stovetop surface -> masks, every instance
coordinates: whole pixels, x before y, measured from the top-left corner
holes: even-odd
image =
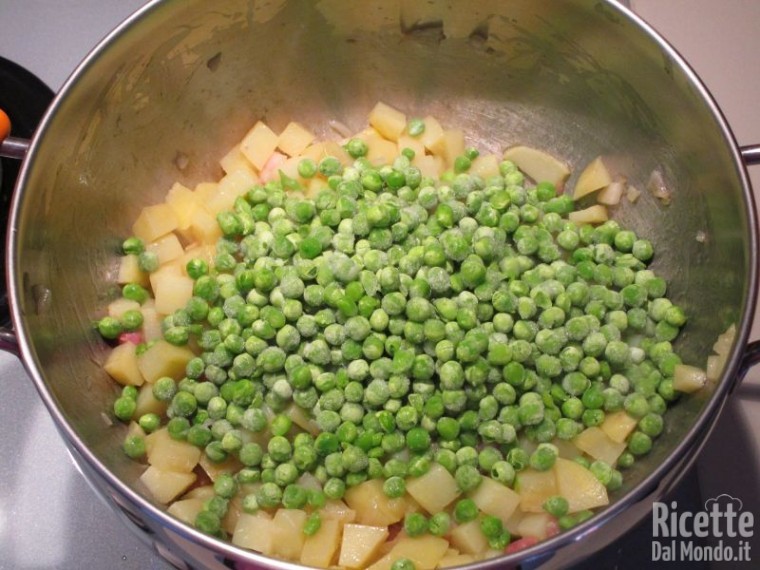
[[[0,481],[0,569],[54,569],[109,568],[166,570],[171,567],[142,543],[94,494],[76,468],[20,361],[10,355],[0,352],[0,383],[4,391],[0,403],[0,423],[6,432],[0,439]],[[760,143],[760,114],[755,112],[760,85],[760,35],[754,30],[760,19],[760,3],[755,0],[667,0],[632,0],[631,7],[665,36],[686,57],[711,90],[728,119],[740,144]],[[67,0],[61,3],[48,0],[0,0],[0,22],[5,23],[0,38],[0,55],[25,67],[56,91],[76,65],[103,36],[145,2],[141,0]],[[699,505],[709,498],[724,494],[743,499],[743,508],[760,517],[760,455],[754,434],[760,433],[760,372],[751,371],[728,404],[695,467],[671,499],[683,504]],[[652,568],[652,521],[648,519],[625,537],[578,567],[629,568]],[[669,562],[663,568],[729,567],[721,564],[681,564]],[[756,195],[760,195],[760,167],[750,170]],[[760,560],[760,533],[751,542],[755,553]],[[754,339],[760,337],[760,319],[755,319]],[[5,87],[0,74],[0,92]]]

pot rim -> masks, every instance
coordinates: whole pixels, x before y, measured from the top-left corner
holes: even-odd
[[[493,569],[548,558],[562,547],[574,544],[611,521],[631,504],[645,499],[664,477],[675,468],[682,470],[691,462],[684,460],[688,454],[695,454],[701,446],[698,441],[714,424],[727,398],[741,379],[741,362],[748,340],[757,299],[758,281],[758,226],[755,200],[741,151],[722,111],[705,85],[684,58],[653,28],[631,10],[615,0],[602,0],[605,8],[628,20],[664,53],[681,72],[705,103],[722,134],[741,182],[749,244],[748,276],[746,305],[737,326],[737,336],[721,377],[708,401],[687,434],[668,457],[641,482],[584,523],[519,552],[478,562],[468,567]],[[119,496],[181,536],[215,552],[238,560],[283,570],[303,569],[302,565],[268,557],[207,535],[172,517],[165,510],[145,498],[115,475],[90,451],[60,411],[35,361],[32,345],[19,302],[22,292],[17,279],[19,220],[24,203],[25,188],[36,161],[38,147],[43,144],[46,132],[55,121],[59,109],[79,80],[128,30],[138,26],[155,12],[172,4],[170,0],[151,0],[147,4],[128,17],[94,47],[71,74],[53,100],[31,142],[28,154],[23,162],[11,203],[6,253],[11,314],[22,362],[67,445],[72,447]]]

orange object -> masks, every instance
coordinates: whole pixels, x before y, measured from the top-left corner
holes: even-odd
[[[6,138],[10,134],[11,126],[10,120],[6,113],[0,108],[0,142]]]

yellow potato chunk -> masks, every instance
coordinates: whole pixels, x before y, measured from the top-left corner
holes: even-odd
[[[439,139],[432,143],[430,149],[433,153],[442,157],[445,161],[447,167],[452,167],[456,158],[464,153],[465,143],[463,130],[455,129],[448,129],[443,131]]]
[[[606,207],[600,204],[596,204],[584,209],[571,212],[568,215],[568,219],[573,222],[579,224],[597,224],[602,223],[608,220],[608,212]]]
[[[349,508],[342,500],[328,500],[321,511],[321,515],[325,518],[333,519],[339,521],[341,524],[352,523],[356,520],[357,515],[355,510]]]
[[[460,491],[453,476],[440,464],[434,463],[426,474],[416,478],[410,478],[406,480],[406,490],[418,504],[429,513],[433,514],[441,511],[459,496]]]
[[[603,484],[586,468],[574,461],[558,458],[553,469],[556,477],[558,494],[567,499],[570,513],[591,509],[609,504],[607,491]]]
[[[538,471],[530,468],[519,472],[516,479],[515,488],[520,497],[520,507],[523,512],[543,512],[542,506],[547,499],[552,496],[557,494],[557,487],[555,477],[553,470],[543,471]]]
[[[173,502],[166,511],[181,521],[191,525],[193,525],[198,514],[203,508],[206,499],[194,498],[184,499]]]
[[[396,143],[377,136],[368,140],[368,151],[366,157],[369,162],[375,166],[379,166],[392,163],[395,158],[398,154],[398,148]]]
[[[403,134],[398,137],[397,144],[399,151],[408,148],[414,151],[416,157],[425,154],[425,147],[421,140],[417,137],[413,137],[407,134]]]
[[[348,568],[363,568],[375,556],[379,548],[385,541],[388,536],[388,529],[384,527],[379,527],[355,524],[346,524],[343,529],[343,534],[338,564]]]
[[[675,367],[673,379],[673,388],[684,393],[692,393],[702,388],[705,384],[707,380],[707,375],[705,370],[695,366],[679,364]]]
[[[139,267],[138,255],[125,255],[120,258],[120,263],[117,278],[118,284],[136,283],[146,287],[149,283],[149,277],[148,273],[142,271]]]
[[[319,434],[320,430],[315,420],[309,416],[305,410],[296,404],[292,404],[285,410],[284,414],[289,417],[294,424],[315,436]]]
[[[119,319],[124,315],[124,313],[130,310],[139,310],[141,306],[138,302],[121,297],[109,303],[107,310],[109,316]]]
[[[342,527],[339,521],[335,519],[322,518],[320,529],[313,535],[306,538],[301,553],[301,563],[308,566],[321,567],[327,567],[333,564],[340,544]]]
[[[145,437],[147,459],[148,463],[162,470],[187,473],[191,472],[199,462],[201,454],[201,449],[185,441],[172,439],[166,428],[162,428]]]
[[[437,567],[439,562],[449,548],[449,543],[446,539],[429,535],[413,538],[407,537],[399,539],[390,551],[391,563],[398,559],[407,558],[413,561],[417,570],[431,570]]]
[[[142,307],[141,311],[143,315],[143,323],[142,327],[143,341],[148,342],[163,338],[163,335],[161,327],[161,318],[156,310],[154,300],[148,300]]]
[[[314,134],[299,123],[291,121],[279,135],[277,147],[284,153],[292,157],[301,153],[315,138]]]
[[[476,157],[472,162],[468,173],[470,174],[479,176],[485,180],[493,176],[496,176],[500,174],[499,165],[499,158],[493,154],[487,154]]]
[[[163,470],[155,466],[151,466],[141,475],[140,480],[149,491],[156,501],[163,504],[167,504],[183,493],[196,479],[195,473],[183,473]]]
[[[626,446],[625,442],[617,442],[612,440],[601,428],[594,426],[586,429],[572,440],[578,448],[593,458],[604,461],[613,467],[616,463],[621,453],[625,450]]]
[[[167,315],[185,307],[192,296],[193,292],[194,282],[191,278],[184,274],[181,268],[176,265],[167,265],[152,273],[151,272],[150,281],[154,296],[156,312],[160,314]]]
[[[139,386],[143,384],[144,378],[139,368],[138,361],[135,350],[137,346],[129,342],[125,342],[114,347],[109,354],[103,366],[106,372],[117,382],[122,385],[128,385]]]
[[[275,529],[274,554],[285,559],[296,561],[300,559],[305,540],[305,536],[302,531],[305,522],[307,518],[307,514],[304,510],[280,508],[275,514],[273,518]]]
[[[462,554],[454,550],[452,550],[441,559],[438,566],[440,568],[446,568],[465,565],[472,564],[476,561],[476,557],[474,555],[466,554]]]
[[[422,175],[434,178],[438,178],[445,169],[445,163],[441,157],[430,155],[416,155],[412,162],[412,165],[420,169]]]
[[[152,384],[144,383],[139,390],[136,402],[137,403],[134,417],[139,417],[148,413],[154,413],[160,416],[166,412],[167,407],[167,403],[156,399],[152,392]]]
[[[164,203],[144,207],[132,227],[132,234],[147,243],[152,242],[158,238],[171,232],[178,228],[179,221],[172,207]]]
[[[184,250],[178,238],[174,233],[170,233],[146,245],[146,250],[155,253],[158,258],[159,264],[163,265],[178,258],[184,254]]]
[[[357,523],[373,526],[387,526],[403,519],[406,511],[406,504],[403,498],[390,499],[383,491],[383,481],[379,479],[372,479],[348,489],[345,494],[344,500],[349,507],[357,512]]]
[[[470,493],[470,497],[483,512],[498,517],[504,522],[509,519],[520,504],[521,498],[519,494],[502,484],[488,477],[484,477],[476,489]]]
[[[175,183],[167,193],[165,201],[173,210],[178,220],[178,230],[185,230],[189,227],[192,216],[195,210],[198,206],[198,197],[192,190],[179,183]]]
[[[240,150],[259,172],[275,150],[278,144],[278,135],[273,132],[264,122],[258,121],[250,131],[245,135],[240,144]]]
[[[478,554],[484,551],[488,548],[488,542],[480,527],[480,521],[476,519],[454,527],[450,534],[451,545],[461,552],[467,554]]]
[[[230,173],[236,170],[246,170],[254,173],[253,166],[247,158],[242,152],[240,148],[240,144],[237,144],[229,150],[227,154],[220,159],[220,165],[226,174]]]
[[[196,355],[187,347],[174,346],[163,340],[158,340],[138,357],[138,366],[143,376],[147,382],[152,383],[159,378],[164,376],[168,376],[178,380],[185,376],[186,363]]]
[[[431,116],[427,116],[423,120],[425,127],[423,133],[419,135],[419,139],[423,146],[432,152],[433,145],[440,139],[443,134],[443,129],[438,120]]]
[[[265,511],[260,511],[255,514],[242,513],[239,517],[231,539],[232,543],[241,547],[257,551],[266,555],[271,555],[273,552],[276,533],[276,528],[270,516]]]
[[[255,185],[258,183],[258,178],[250,171],[239,169],[226,174],[219,182],[215,192],[210,193],[203,205],[209,212],[215,215],[220,212],[232,209],[236,198],[243,195]]]
[[[517,527],[517,533],[522,537],[534,537],[540,540],[547,538],[549,525],[554,519],[552,516],[545,512],[543,513],[536,513],[526,514],[520,521]]]
[[[625,442],[630,433],[634,430],[637,425],[638,421],[623,410],[615,412],[607,414],[603,422],[599,427],[612,441],[619,443]]]
[[[606,187],[613,182],[613,177],[604,162],[601,156],[589,163],[579,176],[573,191],[573,199],[576,200],[593,192]]]
[[[214,462],[204,453],[202,453],[199,462],[200,466],[212,481],[216,481],[221,474],[234,474],[242,468],[242,465],[237,458],[231,453],[226,459],[220,462]]]
[[[379,132],[385,138],[392,141],[397,141],[399,137],[405,129],[407,122],[406,115],[400,111],[382,102],[378,102],[370,112],[368,118],[369,124]]]
[[[540,182],[549,182],[555,185],[559,189],[570,174],[570,170],[566,164],[550,154],[535,148],[519,145],[507,149],[503,155],[504,160],[508,160],[512,162],[525,174],[537,183]]]

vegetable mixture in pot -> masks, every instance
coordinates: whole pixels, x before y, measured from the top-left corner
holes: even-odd
[[[707,378],[701,369],[684,365],[671,344],[686,321],[685,312],[666,297],[667,283],[647,267],[655,254],[651,242],[607,218],[606,206],[626,198],[601,159],[591,164],[575,185],[575,198],[598,192],[601,203],[576,211],[574,198],[562,191],[570,170],[560,161],[536,149],[515,146],[499,156],[466,147],[461,130],[444,128],[434,118],[414,119],[380,102],[370,113],[368,129],[340,141],[317,141],[311,132],[293,121],[278,135],[261,121],[220,161],[226,174],[218,183],[201,183],[193,190],[175,183],[163,203],[144,208],[124,243],[119,278],[123,293],[96,324],[101,335],[114,343],[104,368],[124,389],[112,408],[117,419],[129,424],[124,453],[147,465],[140,482],[173,515],[203,531],[264,554],[318,567],[422,570],[468,563],[522,549],[588,519],[621,486],[626,468],[648,452],[664,428],[664,411],[681,393],[699,389]]]

